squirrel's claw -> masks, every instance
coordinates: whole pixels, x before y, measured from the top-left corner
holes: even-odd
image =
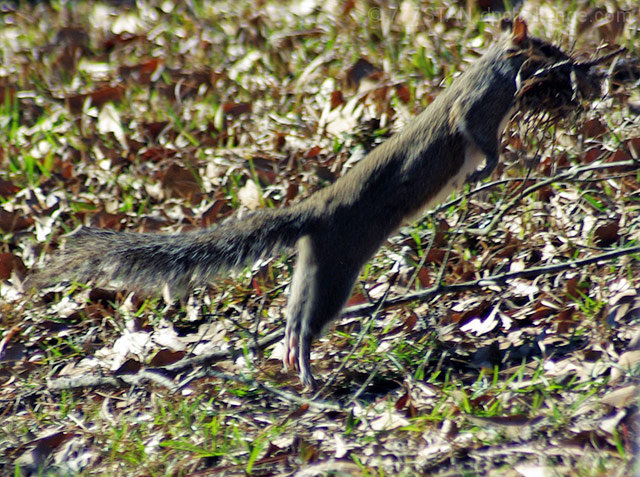
[[[300,380],[306,389],[312,390],[315,389],[316,384],[311,371],[310,354],[311,339],[304,339],[300,341],[299,336],[294,333],[288,332],[285,341],[285,348],[283,356],[283,367],[285,371],[292,370],[298,370]]]

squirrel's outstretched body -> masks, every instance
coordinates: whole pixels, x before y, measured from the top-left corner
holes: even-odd
[[[524,22],[516,20],[511,35],[491,48],[458,78],[403,130],[376,148],[343,177],[300,203],[290,207],[253,212],[247,219],[231,221],[209,229],[172,235],[132,233],[83,228],[70,239],[64,252],[57,257],[53,265],[35,277],[39,283],[61,275],[82,280],[117,281],[129,287],[154,291],[167,289],[174,294],[181,294],[209,280],[221,270],[237,267],[277,248],[297,246],[298,257],[291,285],[287,313],[284,364],[299,369],[301,381],[307,386],[313,383],[310,367],[310,345],[326,325],[338,316],[352,289],[361,268],[388,237],[402,224],[447,195],[466,181],[476,181],[488,177],[498,163],[500,135],[516,104],[517,80],[524,62],[534,59],[542,66],[570,58],[552,44],[528,36]]]

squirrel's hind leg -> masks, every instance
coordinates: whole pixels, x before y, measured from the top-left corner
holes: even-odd
[[[302,384],[309,388],[315,387],[310,364],[310,352],[313,339],[319,336],[325,327],[339,315],[341,309],[349,296],[360,267],[345,265],[346,260],[340,260],[334,256],[341,251],[320,251],[309,235],[298,240],[298,258],[292,281],[287,311],[287,319],[285,339],[284,365],[286,369],[298,369]]]

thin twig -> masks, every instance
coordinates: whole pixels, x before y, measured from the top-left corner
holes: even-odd
[[[351,349],[342,361],[338,369],[333,372],[329,378],[318,391],[314,394],[314,398],[318,397],[325,389],[329,387],[336,377],[340,375],[350,357],[354,354],[356,349],[359,348],[364,339],[369,333],[380,311],[385,308],[385,302],[391,289],[397,280],[398,274],[396,273],[389,281],[388,286],[383,294],[376,303],[371,305],[375,307],[366,327],[363,328]]]
[[[521,198],[551,184],[573,178],[582,173],[591,171],[607,169],[615,167],[631,167],[638,168],[640,165],[637,161],[630,160],[628,161],[622,161],[604,164],[600,163],[586,166],[571,168],[565,172],[532,185],[511,200],[507,205],[503,207],[494,215],[489,224],[481,228],[465,229],[460,230],[461,233],[484,236],[488,235],[502,219],[506,213],[518,204],[521,200]]]
[[[307,405],[311,407],[323,410],[328,410],[339,411],[343,410],[343,406],[336,403],[320,400],[316,394],[311,399],[302,397],[296,394],[280,389],[272,387],[254,379],[244,377],[233,374],[225,373],[215,370],[210,367],[204,367],[196,373],[195,379],[209,376],[228,381],[256,386],[287,401],[301,405]]]
[[[58,391],[81,388],[110,387],[114,387],[119,388],[129,386],[141,386],[147,382],[153,382],[172,391],[175,389],[175,383],[168,378],[153,370],[143,369],[134,374],[128,374],[105,376],[83,375],[75,377],[64,377],[49,380],[47,386],[50,391]]]
[[[525,270],[500,274],[462,283],[449,285],[438,284],[432,288],[389,299],[385,302],[386,308],[400,305],[415,301],[426,301],[437,295],[449,293],[454,293],[497,285],[516,278],[534,278],[543,274],[557,274],[567,270],[578,268],[602,261],[612,260],[619,257],[636,253],[640,253],[640,245],[628,248],[615,250],[587,258],[532,268]],[[373,306],[364,304],[352,306],[345,309],[342,313],[357,316],[371,312]]]
[[[407,291],[411,289],[417,278],[421,270],[424,266],[426,262],[426,258],[431,251],[433,247],[437,233],[438,225],[434,221],[434,231],[431,237],[427,248],[423,250],[423,253],[406,287]]]
[[[196,356],[184,358],[174,363],[153,369],[163,370],[174,373],[193,368],[197,366],[203,366],[211,364],[224,359],[234,358],[243,354],[243,348],[236,348],[232,349],[211,352]],[[253,345],[248,346],[250,350],[261,350],[283,339],[284,333],[284,329],[278,329],[266,335],[258,340],[255,340]]]
[[[486,190],[494,188],[500,185],[515,182],[523,182],[526,180],[518,176],[513,178],[503,178],[493,181],[484,183],[464,194],[459,195],[455,198],[445,203],[442,203],[425,214],[425,218],[430,218],[436,215],[442,211],[456,205],[470,197]],[[640,167],[640,162],[632,159],[627,161],[621,161],[610,163],[595,162],[585,166],[571,168],[551,178],[544,180],[562,181],[568,177],[571,178],[584,172],[599,170],[603,170],[620,167]],[[603,180],[608,179],[608,177],[601,179]],[[548,186],[548,183],[543,184]]]

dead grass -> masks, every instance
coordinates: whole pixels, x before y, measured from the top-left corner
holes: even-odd
[[[317,378],[329,384],[312,403],[301,392],[296,376],[281,373],[278,344],[257,352],[255,341],[283,329],[284,292],[291,275],[292,257],[280,256],[219,279],[182,306],[167,306],[157,297],[131,296],[65,283],[28,298],[21,293],[21,278],[63,243],[63,235],[82,224],[123,230],[168,232],[211,225],[245,208],[286,206],[325,185],[418,113],[452,78],[489,45],[498,25],[497,15],[467,15],[456,3],[435,1],[419,7],[405,1],[398,8],[375,2],[293,4],[195,1],[138,3],[136,7],[88,2],[24,5],[1,16],[0,123],[0,230],[4,239],[0,255],[0,417],[0,464],[3,475],[507,475],[631,475],[637,450],[637,382],[639,354],[638,252],[558,271],[549,267],[638,246],[638,160],[640,140],[632,78],[594,103],[586,114],[545,131],[516,124],[505,138],[503,160],[492,180],[476,191],[466,191],[395,236],[363,270],[348,313],[312,350]],[[532,31],[588,57],[605,41],[628,47],[632,58],[638,41],[637,4],[623,1],[608,11],[533,0],[525,2],[522,13]],[[181,357],[215,353],[207,366],[168,371]],[[411,295],[433,287],[443,266],[445,287],[430,295]],[[453,286],[488,277],[497,279],[455,291]],[[504,278],[504,274],[532,269],[536,276]]]

